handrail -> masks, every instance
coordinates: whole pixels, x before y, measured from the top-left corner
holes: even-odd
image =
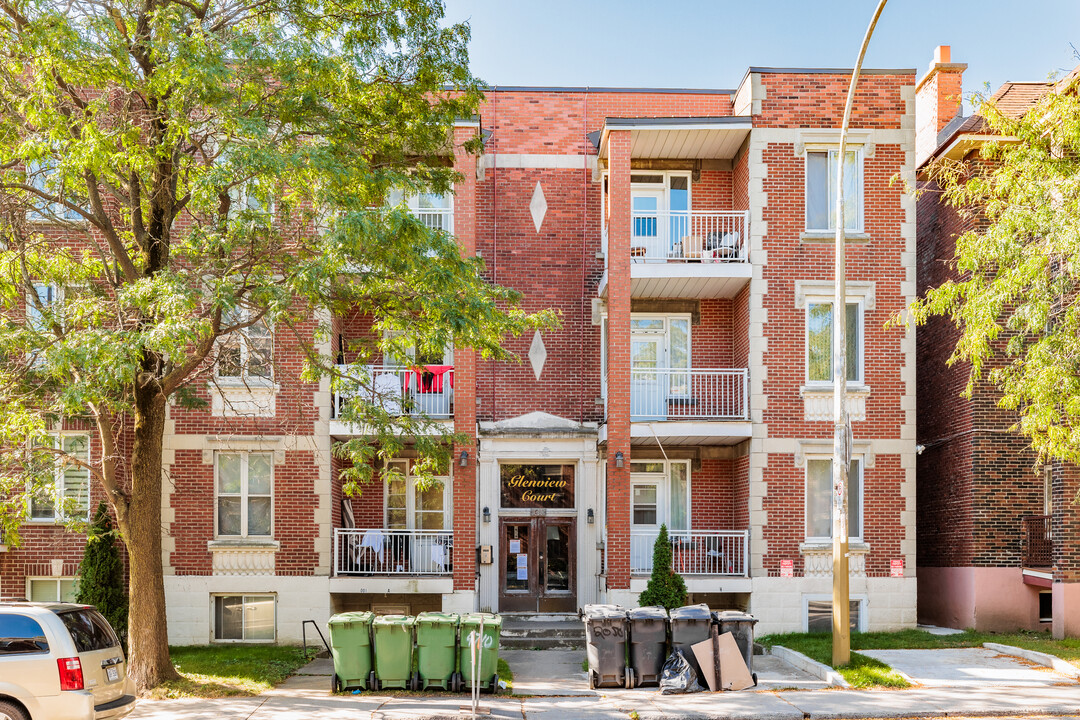
[[[453,530],[434,530],[371,528],[335,528],[334,533],[334,561],[335,575],[443,576],[452,574]]]
[[[302,639],[303,653],[305,657],[307,648],[306,637],[306,626],[309,622],[314,626],[328,653],[332,652],[331,651],[330,647],[322,633],[316,621],[310,619],[302,621]]]
[[[746,262],[748,258],[746,251],[749,211],[691,211],[631,212],[631,228],[630,251],[633,262]]]
[[[743,577],[748,575],[748,542],[749,532],[745,530],[706,531],[691,530],[687,531],[671,531],[670,538],[673,554],[672,569],[680,575],[713,575]],[[630,533],[631,544],[631,574],[651,574],[653,548],[659,532],[651,529],[632,529]]]
[[[341,416],[344,403],[351,398],[361,394],[371,403],[381,405],[389,414],[398,415],[406,413],[413,415],[423,415],[433,419],[448,419],[453,417],[453,400],[454,370],[452,366],[440,365],[419,365],[415,367],[407,367],[388,365],[367,365],[367,377],[363,379],[365,387],[340,387],[334,390],[332,397],[331,418],[336,419]],[[337,369],[341,377],[348,377],[350,372],[349,365],[339,365]],[[350,383],[339,381],[344,386]]]
[[[652,368],[632,368],[631,373],[631,420],[636,422],[678,419],[730,420],[748,420],[748,369]]]

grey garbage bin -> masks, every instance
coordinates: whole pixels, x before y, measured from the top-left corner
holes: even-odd
[[[713,615],[719,634],[731,632],[736,642],[756,685],[757,677],[753,667],[754,626],[759,620],[747,613],[735,610],[717,611]]]
[[[628,614],[630,629],[630,646],[629,653],[634,687],[659,684],[663,666],[666,659],[667,629],[668,614],[665,608],[655,606],[632,609]]]
[[[591,604],[584,607],[581,614],[585,624],[586,644],[590,688],[623,686],[629,688],[633,686],[632,672],[626,666],[627,615],[624,608],[614,605]]]
[[[682,648],[688,661],[700,678],[701,670],[691,646],[706,640],[710,638],[710,627],[712,623],[712,613],[706,604],[701,604],[671,609],[670,614],[670,620],[672,651],[676,648]]]

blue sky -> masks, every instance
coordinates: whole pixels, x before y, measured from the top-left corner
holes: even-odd
[[[876,0],[777,0],[692,2],[683,0],[446,0],[447,21],[469,20],[472,29],[471,58],[474,73],[489,84],[734,88],[749,66],[818,67],[851,67]],[[936,45],[952,45],[952,61],[969,63],[964,78],[965,92],[981,90],[986,82],[995,88],[1005,80],[1043,80],[1050,72],[1068,70],[1080,63],[1069,43],[1080,45],[1080,0],[890,0],[872,39],[864,67],[909,68],[925,71]]]

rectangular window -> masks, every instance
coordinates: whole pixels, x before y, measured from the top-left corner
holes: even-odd
[[[1053,509],[1052,482],[1052,467],[1045,467],[1043,473],[1043,515],[1052,515]]]
[[[632,491],[632,526],[655,527],[665,523],[670,533],[687,533],[690,529],[690,509],[689,504],[690,482],[689,464],[685,461],[645,460],[630,463]]]
[[[216,455],[217,489],[217,536],[246,537],[269,537],[272,532],[272,456],[268,453],[221,453]]]
[[[806,230],[811,231],[827,231],[836,229],[835,216],[838,150],[806,152]],[[862,203],[861,150],[846,151],[846,160],[844,170],[845,230],[862,231]]]
[[[829,633],[832,629],[832,600],[807,600],[806,631],[813,633]],[[863,600],[850,600],[850,631],[859,633],[861,626]]]
[[[386,528],[392,529],[444,530],[448,526],[446,509],[447,503],[448,477],[435,476],[430,483],[424,486],[409,471],[408,463],[396,461],[393,466],[400,475],[387,483],[385,493],[385,510]]]
[[[807,467],[806,504],[806,534],[808,539],[824,540],[832,538],[833,507],[832,500],[832,459],[808,459],[806,463]],[[857,459],[853,459],[849,468],[847,487],[848,523],[849,540],[858,540],[862,538],[862,491],[861,462]]]
[[[833,379],[833,355],[832,351],[833,331],[832,315],[833,302],[807,302],[807,378],[808,382],[831,383]],[[846,322],[846,377],[849,382],[862,382],[862,351],[863,339],[861,307],[859,303],[848,303]]]
[[[268,379],[272,378],[273,333],[270,327],[264,319],[221,338],[216,367],[216,377],[248,380],[253,378]],[[222,313],[222,327],[230,326],[246,321],[248,314],[247,310],[235,309]]]
[[[77,590],[77,578],[71,577],[56,578],[50,577],[48,578],[28,578],[27,583],[28,588],[27,597],[31,602],[74,602]]]
[[[58,291],[55,286],[48,284],[35,284],[33,287],[37,302],[35,303],[33,298],[27,298],[26,309],[27,326],[36,332],[41,333],[49,331],[49,325],[46,321],[45,313],[49,313],[52,307],[58,298]]]
[[[29,508],[30,519],[51,521],[64,518],[68,512],[77,517],[86,516],[89,511],[89,469],[66,459],[64,455],[89,464],[89,435],[59,435],[52,438],[53,447],[63,453],[45,461],[51,468],[41,484],[35,487],[30,497]],[[60,511],[56,511],[59,499]]]
[[[27,179],[30,185],[37,190],[72,201],[70,189],[64,187],[56,162],[51,160],[37,160],[29,163],[26,170]],[[82,220],[82,216],[76,211],[59,202],[51,202],[31,193],[33,208],[27,214],[28,219],[34,221],[51,221],[56,219],[70,221]],[[86,207],[85,199],[75,203],[80,207]]]
[[[231,596],[214,596],[214,639],[218,641],[273,641],[275,637],[275,597],[271,595],[231,595]]]

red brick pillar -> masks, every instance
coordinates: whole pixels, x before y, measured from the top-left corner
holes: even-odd
[[[608,268],[607,410],[606,553],[607,586],[609,590],[628,590],[630,583],[630,494],[629,475],[630,453],[630,203],[630,131],[610,131],[608,141],[609,165],[609,205],[607,262]],[[621,452],[623,456],[622,468],[617,467],[616,455]]]
[[[454,348],[454,431],[469,436],[468,443],[455,445],[452,457],[453,466],[453,520],[454,538],[453,561],[453,586],[455,591],[471,591],[476,589],[477,499],[476,388],[476,351]],[[476,157],[463,151],[460,146],[478,132],[477,127],[455,127],[455,170],[464,176],[455,186],[453,230],[465,256],[474,256],[476,251],[475,219],[476,207]],[[468,453],[467,464],[463,468],[459,460],[462,451]]]

